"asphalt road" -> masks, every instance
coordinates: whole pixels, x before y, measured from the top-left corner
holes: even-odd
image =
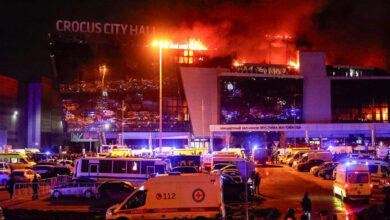
[[[297,219],[299,219],[302,213],[302,209],[300,206],[300,202],[305,192],[309,192],[309,197],[312,202],[312,216],[316,220],[321,210],[326,210],[333,215],[336,215],[343,218],[337,218],[340,219],[345,219],[346,214],[350,215],[361,211],[371,205],[383,203],[384,196],[379,191],[375,192],[368,204],[358,201],[346,204],[337,197],[333,197],[333,181],[323,179],[306,172],[299,172],[290,167],[286,166],[279,167],[264,167],[256,168],[256,172],[260,172],[262,178],[261,182],[260,191],[261,197],[265,200],[260,206],[267,207],[272,207],[276,208],[282,212],[282,218],[287,212],[288,208],[293,208],[296,212]]]
[[[326,210],[333,214],[336,214],[344,219],[346,213],[352,214],[358,212],[371,205],[376,204],[382,204],[384,196],[379,193],[374,194],[373,198],[369,201],[369,204],[361,203],[344,204],[339,198],[334,197],[332,191],[333,181],[324,180],[309,173],[301,173],[289,167],[284,166],[262,167],[256,168],[256,172],[260,172],[262,178],[260,187],[261,201],[254,206],[264,208],[268,207],[277,208],[282,214],[282,218],[286,213],[288,208],[295,208],[297,220],[302,213],[300,202],[305,192],[309,192],[309,197],[312,201],[313,212],[312,213],[312,219],[317,219],[319,211]],[[104,213],[111,204],[107,201],[103,199],[95,200],[90,200],[83,198],[73,198],[51,199],[48,193],[44,194],[41,193],[39,200],[31,201],[31,195],[25,194],[18,194],[14,199],[10,200],[7,192],[3,190],[0,193],[0,207],[7,209],[23,209],[47,211],[55,210],[60,211],[84,213],[90,213],[91,218],[104,218]],[[83,217],[83,220],[88,219]]]

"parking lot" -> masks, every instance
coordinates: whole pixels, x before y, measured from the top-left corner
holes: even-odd
[[[313,205],[312,217],[318,216],[319,211],[326,210],[335,215],[341,216],[345,217],[346,213],[351,214],[355,212],[359,212],[371,205],[382,205],[384,195],[377,191],[371,199],[368,204],[357,202],[349,204],[345,204],[338,198],[333,196],[333,181],[320,178],[306,172],[298,172],[292,168],[284,165],[280,166],[275,166],[257,167],[255,171],[260,172],[262,178],[260,188],[260,198],[251,204],[257,208],[276,208],[282,213],[281,217],[285,215],[288,208],[294,208],[296,212],[296,217],[298,217],[303,213],[299,203],[302,198],[304,193],[308,192]],[[98,199],[75,198],[75,197],[55,199],[51,198],[48,193],[41,195],[38,200],[32,201],[30,195],[19,195],[11,201],[7,192],[3,190],[0,193],[0,203],[7,215],[7,209],[18,210],[36,210],[45,212],[29,212],[40,216],[44,215],[53,220],[56,216],[63,216],[59,219],[68,217],[84,219],[104,219],[104,214],[107,208],[113,204],[102,198]]]

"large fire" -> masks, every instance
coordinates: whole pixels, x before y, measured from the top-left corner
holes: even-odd
[[[152,46],[156,46],[160,45],[161,48],[174,49],[193,50],[208,50],[208,48],[198,39],[196,39],[190,38],[187,43],[174,43],[171,41],[158,41],[156,40],[152,42]]]

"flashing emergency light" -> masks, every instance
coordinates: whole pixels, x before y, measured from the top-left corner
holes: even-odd
[[[366,161],[365,164],[366,165],[370,164]]]
[[[47,150],[46,155],[50,155],[50,152],[48,151]]]
[[[258,145],[253,145],[253,149],[258,149]]]
[[[346,166],[349,166],[350,164],[350,162],[346,162]]]
[[[352,161],[353,164],[356,164],[358,162],[356,161]]]

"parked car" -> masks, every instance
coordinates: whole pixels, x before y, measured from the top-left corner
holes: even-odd
[[[74,164],[72,160],[62,160],[57,163],[63,166],[70,166],[74,167]]]
[[[249,196],[252,196],[251,184],[246,184],[245,182],[238,171],[230,170],[226,170],[221,173],[223,183],[223,187],[224,201],[227,202],[240,202],[245,201],[245,184],[248,188],[248,192]]]
[[[10,172],[10,171],[5,170],[1,170],[0,173],[0,183],[3,187],[4,186],[6,185],[9,178]]]
[[[39,174],[44,178],[46,178],[42,176],[42,174],[47,173],[49,173],[53,171],[54,166],[50,165],[37,165],[33,166],[34,173],[35,172]]]
[[[193,166],[176,166],[178,167],[174,167],[172,170],[172,172],[187,173],[197,173],[199,172],[197,168]]]
[[[297,165],[297,170],[301,172],[306,172],[310,171],[311,168],[315,166],[318,166],[324,163],[324,161],[322,160],[317,160],[313,159],[315,160],[310,160],[304,163],[301,163]]]
[[[32,182],[32,179],[33,181],[35,175],[37,175],[37,179],[40,180],[41,178],[41,176],[40,175],[35,173],[32,169],[15,169],[17,170],[13,170],[11,174],[12,175],[14,176],[16,182]]]
[[[55,176],[60,175],[71,175],[72,171],[71,173],[71,169],[65,166],[57,166],[55,167],[54,167],[53,171],[55,175]]]
[[[35,165],[49,165],[53,166],[57,165],[53,162],[40,162]]]
[[[339,163],[333,163],[332,165],[328,167],[321,170],[318,174],[318,176],[322,177],[326,180],[330,180],[334,179],[333,174],[334,170],[335,170]]]
[[[226,170],[232,171],[236,171],[238,172],[237,166],[233,164],[229,164],[219,169],[216,169],[212,170],[212,173],[222,173],[224,171],[228,171]]]
[[[226,166],[231,165],[230,163],[216,163],[212,168],[212,170],[217,170],[221,169]]]
[[[123,181],[108,181],[98,186],[98,191],[101,197],[103,197],[107,198],[112,201],[116,201],[120,202],[122,201],[130,195],[136,188],[136,187],[129,182]]]
[[[10,168],[8,164],[4,162],[0,162],[0,170],[10,170]]]
[[[50,193],[53,198],[59,198],[63,196],[75,196],[79,197],[83,196],[89,199],[94,198],[99,198],[100,196],[97,187],[98,184],[93,182],[77,183],[73,183],[73,182],[67,184],[63,186],[55,187],[51,189]]]
[[[336,166],[339,164],[336,162],[326,162],[321,165],[319,166],[312,167],[310,171],[311,172],[316,176],[320,175],[319,174],[322,170],[330,168],[334,166]]]

